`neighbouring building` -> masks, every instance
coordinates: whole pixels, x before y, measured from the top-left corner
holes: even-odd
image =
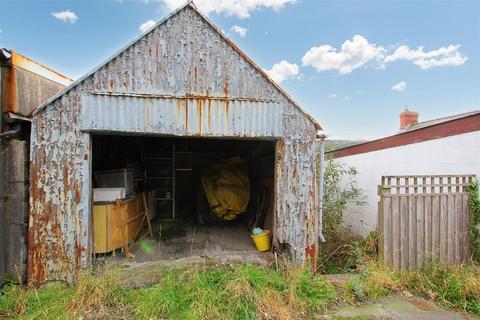
[[[0,63],[1,67],[0,80],[0,99],[2,112],[0,116],[0,141],[1,145],[0,158],[0,229],[0,278],[5,272],[11,279],[25,280],[27,257],[27,237],[29,189],[29,155],[30,133],[30,116],[33,109],[74,81],[12,50],[0,49]]]
[[[191,153],[190,166],[177,173],[173,191],[165,192],[156,200],[173,203],[170,219],[187,216],[196,200],[192,188],[197,163],[209,161],[218,155],[239,151],[250,161],[252,178],[270,185],[271,195],[273,244],[275,249],[288,255],[297,263],[309,262],[315,255],[315,231],[319,210],[316,165],[319,155],[316,147],[320,125],[309,115],[259,67],[240,50],[215,26],[189,2],[158,23],[101,65],[38,107],[33,113],[31,141],[31,172],[28,277],[33,284],[53,280],[72,281],[78,271],[89,266],[94,252],[92,234],[92,189],[97,169],[114,167],[113,163],[138,163],[141,170],[146,170],[146,187],[154,179],[171,179],[175,177],[149,176],[148,160],[161,160],[160,151],[167,147],[179,158],[179,151]],[[235,236],[225,240],[235,247]],[[157,156],[144,157],[146,151]]]
[[[400,128],[397,134],[330,152],[330,156],[342,165],[355,167],[358,171],[356,178],[357,185],[362,189],[366,198],[365,205],[351,207],[345,218],[346,224],[351,226],[353,231],[357,235],[364,236],[376,229],[377,223],[378,197],[378,187],[381,183],[382,176],[411,175],[472,175],[480,176],[480,110],[422,122],[418,122],[419,113],[405,109],[400,115]]]

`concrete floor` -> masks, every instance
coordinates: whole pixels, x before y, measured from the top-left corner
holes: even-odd
[[[341,307],[336,311],[331,314],[324,316],[320,318],[332,320],[342,319],[386,320],[466,320],[478,320],[479,318],[474,316],[443,309],[431,302],[416,296],[405,297],[402,295],[399,294],[387,297],[381,299],[377,302],[360,306],[356,306],[346,305]]]
[[[170,260],[194,257],[212,258],[222,260],[234,260],[252,263],[265,263],[271,253],[261,253],[257,251],[246,227],[242,225],[226,225],[208,226],[196,225],[180,221],[152,220],[153,238],[146,238],[133,244],[130,251],[135,256],[134,261],[139,262],[161,260]],[[122,264],[127,262],[125,255],[121,252],[114,255],[110,254],[98,258],[107,262],[118,263]]]

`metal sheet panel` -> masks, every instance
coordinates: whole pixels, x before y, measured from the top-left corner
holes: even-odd
[[[15,74],[16,95],[17,101],[15,101],[15,109],[9,111],[25,116],[30,116],[35,107],[46,100],[53,95],[57,93],[64,88],[64,86],[35,73],[18,67],[11,68]]]
[[[315,249],[314,244],[314,228],[318,210],[318,195],[317,172],[318,156],[316,140],[316,129],[298,109],[291,108],[284,113],[282,122],[283,130],[283,139],[277,154],[276,176],[277,180],[276,202],[277,208],[276,219],[277,223],[276,230],[279,243],[284,245],[290,252],[292,260],[296,262],[305,262],[313,265]]]
[[[103,95],[86,95],[82,102],[82,130],[91,131],[141,133],[194,136],[212,136],[219,137],[223,136],[260,138],[265,137],[282,137],[281,127],[282,106],[275,102],[256,102],[233,100],[214,100],[206,97],[190,99],[172,98],[165,99],[136,97],[123,97]]]
[[[88,259],[88,239],[90,203],[89,199],[90,185],[90,139],[89,135],[81,132],[78,125],[79,115],[79,99],[77,95],[72,93],[59,100],[39,116],[35,117],[32,124],[30,178],[31,182],[30,191],[30,208],[28,248],[29,252],[28,267],[28,279],[30,283],[39,284],[49,280],[59,280],[72,282],[77,272],[82,268],[87,267]]]
[[[2,65],[2,104],[3,112],[11,112],[26,117],[30,115],[34,108],[62,90],[67,85],[73,81],[15,52],[11,51],[9,58],[4,58]]]
[[[40,112],[34,115],[32,128],[30,224],[29,229],[29,279],[35,283],[58,279],[72,281],[77,271],[88,264],[90,200],[90,141],[88,132],[106,132],[192,136],[261,139],[277,139],[281,141],[277,156],[276,168],[275,233],[276,241],[289,251],[294,261],[303,263],[314,251],[313,227],[317,210],[316,153],[315,140],[318,126],[282,92],[190,6],[187,6],[134,44]]]

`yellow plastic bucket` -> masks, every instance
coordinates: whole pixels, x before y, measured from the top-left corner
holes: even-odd
[[[260,235],[250,235],[253,240],[257,250],[261,252],[267,251],[270,250],[271,246],[270,235],[270,230],[265,230],[265,233],[264,233]]]

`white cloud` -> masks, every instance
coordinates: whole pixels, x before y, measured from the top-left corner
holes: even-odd
[[[229,16],[236,16],[240,18],[248,18],[251,12],[257,10],[264,8],[270,8],[277,11],[281,9],[286,5],[295,3],[298,0],[197,0],[193,3],[205,14],[216,13],[223,13]],[[163,0],[164,3],[169,10],[173,10],[185,3],[185,0]]]
[[[273,66],[270,70],[265,70],[270,76],[273,80],[279,83],[280,83],[290,78],[298,77],[299,73],[299,68],[297,64],[292,64],[286,61],[287,60],[283,60],[278,63],[274,65]]]
[[[370,61],[376,61],[380,62],[384,57],[385,53],[385,49],[382,47],[377,47],[375,44],[369,43],[367,39],[360,35],[355,35],[352,40],[348,40],[343,43],[340,51],[337,52],[337,49],[329,45],[322,45],[318,47],[312,47],[306,52],[302,59],[302,64],[305,66],[313,66],[317,71],[338,70],[340,74],[349,74],[354,70],[363,66]]]
[[[327,97],[331,98],[335,98],[336,96],[336,94],[332,93],[334,94],[331,94]]]
[[[389,55],[385,58],[385,62],[392,62],[401,60],[412,61],[422,69],[428,69],[439,66],[456,66],[464,64],[468,58],[459,52],[460,45],[450,45],[447,47],[442,47],[436,50],[429,51],[425,52],[423,47],[419,47],[414,50],[405,45],[402,45],[395,50],[393,54]]]
[[[237,34],[242,38],[245,38],[247,31],[247,29],[239,26],[237,25],[235,25],[231,27],[231,31],[235,32]]]
[[[351,97],[350,96],[346,96],[345,95],[344,100],[349,101],[347,100],[351,100]]]
[[[144,33],[148,30],[152,28],[156,23],[154,20],[149,20],[143,23],[139,26],[139,30],[143,33]]]
[[[439,66],[456,66],[464,64],[468,59],[466,56],[459,52],[460,45],[451,45],[434,50],[425,52],[423,47],[412,49],[405,45],[397,46],[395,50],[390,50],[382,46],[371,43],[364,37],[360,35],[355,35],[352,40],[348,40],[344,42],[339,50],[328,44],[310,48],[305,54],[302,59],[303,66],[312,66],[319,72],[331,70],[335,70],[342,74],[349,74],[354,70],[367,65],[372,65],[385,70],[386,64],[402,60],[411,61],[422,69],[428,69]]]
[[[402,92],[406,89],[407,85],[405,81],[400,81],[400,82],[394,85],[391,89],[398,92]]]
[[[73,12],[67,9],[66,11],[56,12],[52,12],[51,15],[57,19],[64,22],[69,23],[74,23],[78,20],[78,16]]]

